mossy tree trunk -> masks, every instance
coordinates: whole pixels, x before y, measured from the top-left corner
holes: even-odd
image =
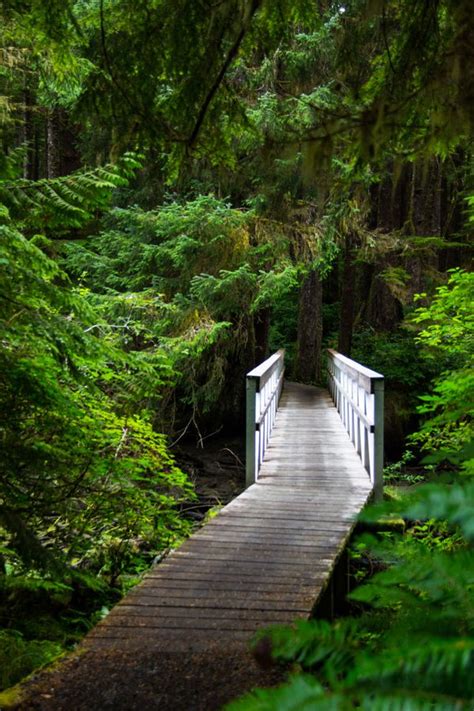
[[[260,310],[255,314],[254,321],[255,345],[255,360],[256,364],[260,363],[269,356],[268,349],[269,333],[271,321],[271,308],[265,308]]]
[[[298,321],[297,350],[295,368],[295,375],[298,380],[309,383],[319,382],[321,372],[321,355],[323,328],[322,323],[322,283],[317,269],[312,269],[304,280],[300,291]]]
[[[47,159],[47,177],[50,179],[58,177],[62,174],[61,165],[62,147],[62,136],[60,115],[58,110],[54,109],[48,116],[46,124],[46,137]]]

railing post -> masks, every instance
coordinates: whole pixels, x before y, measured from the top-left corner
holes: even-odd
[[[246,488],[256,482],[256,439],[255,435],[256,429],[256,379],[247,377],[246,382]]]
[[[374,490],[374,499],[379,502],[383,497],[383,475],[384,453],[384,379],[374,381],[373,385],[374,387],[374,480],[373,484]]]

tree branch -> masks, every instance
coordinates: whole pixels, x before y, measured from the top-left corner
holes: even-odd
[[[224,62],[218,74],[210,88],[206,96],[199,112],[192,132],[188,141],[188,147],[192,149],[195,145],[210,105],[222,82],[231,64],[237,55],[243,40],[249,28],[254,16],[261,4],[262,0],[251,0],[251,5],[249,13],[245,19],[238,35],[230,49]]]

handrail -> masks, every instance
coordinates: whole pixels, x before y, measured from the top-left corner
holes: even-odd
[[[366,367],[336,351],[333,349],[328,349],[328,353],[330,358],[337,361],[339,369],[347,374],[353,380],[363,387],[366,392],[370,393],[374,393],[374,384],[378,381],[383,381],[384,377],[383,375]]]
[[[249,372],[246,377],[246,485],[249,486],[257,481],[260,468],[273,426],[283,385],[284,365],[284,350],[280,349],[262,363]]]
[[[331,349],[328,349],[328,371],[329,391],[345,427],[370,477],[376,499],[381,499],[383,491],[384,406],[384,376]]]

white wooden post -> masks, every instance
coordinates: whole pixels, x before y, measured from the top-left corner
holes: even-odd
[[[246,380],[246,485],[247,487],[254,483],[256,476],[256,458],[257,454],[256,447],[256,431],[255,427],[256,413],[256,380],[248,377]]]
[[[383,476],[384,454],[384,379],[374,382],[374,440],[374,479],[373,483],[374,491],[374,498],[380,501],[383,497]]]

